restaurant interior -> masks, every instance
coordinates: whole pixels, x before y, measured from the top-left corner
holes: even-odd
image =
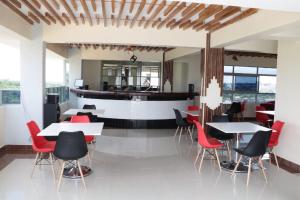
[[[300,129],[298,101],[300,97],[298,93],[300,66],[300,2],[290,0],[267,3],[269,1],[215,0],[170,1],[160,0],[0,0],[0,200],[25,199],[131,199],[244,199],[299,199],[300,169],[299,147]]]

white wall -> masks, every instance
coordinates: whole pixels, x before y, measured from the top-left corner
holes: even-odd
[[[5,108],[2,106],[0,106],[0,148],[5,145]]]
[[[279,41],[278,46],[278,62],[277,89],[275,114],[276,112],[275,118],[282,121],[286,122],[283,132],[281,136],[279,146],[275,150],[279,156],[284,158],[295,163],[300,164],[299,150],[300,132],[300,125],[299,116],[300,110],[299,103],[300,95],[299,91],[300,79],[300,58],[299,54],[300,50],[300,44],[293,41]]]
[[[94,90],[100,90],[101,74],[101,61],[99,60],[82,60],[82,76],[85,85],[89,85],[89,89]]]
[[[65,58],[69,57],[68,56],[68,47],[66,45],[62,44],[60,44],[48,43],[47,45],[46,43],[46,48]]]
[[[188,71],[188,67],[187,63],[178,62],[174,62],[173,69],[173,92],[183,92],[187,91],[187,81]]]
[[[233,60],[232,57],[233,56],[225,56],[225,57],[224,61],[225,65],[245,66],[252,66],[271,67],[276,68],[277,66],[277,59],[275,58],[256,57],[244,56],[238,56],[237,55],[238,61]]]
[[[255,40],[251,40],[236,44],[228,46],[225,47],[226,50],[246,51],[258,52],[265,53],[269,53],[276,54],[277,52],[277,41],[273,40],[269,40],[257,39]]]

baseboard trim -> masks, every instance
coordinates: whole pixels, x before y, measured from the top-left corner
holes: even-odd
[[[297,164],[283,158],[277,155],[277,159],[278,161],[279,167],[291,173],[300,173],[300,165]],[[271,156],[271,160],[272,164],[276,165],[274,154],[270,154]]]
[[[32,147],[31,145],[5,145],[0,148],[0,156],[2,156],[6,154],[34,154],[34,150],[33,152]]]

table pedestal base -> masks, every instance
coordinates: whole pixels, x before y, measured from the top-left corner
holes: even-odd
[[[237,163],[233,161],[222,161],[220,164],[221,166],[224,170],[232,172],[234,169]],[[236,173],[247,173],[248,169],[248,167],[241,163],[240,163],[236,171]]]
[[[63,175],[63,177],[71,179],[77,179],[81,178],[80,172],[78,167],[73,166],[73,167],[64,168]],[[84,177],[90,175],[92,172],[91,168],[90,168],[86,166],[81,166],[82,172]]]

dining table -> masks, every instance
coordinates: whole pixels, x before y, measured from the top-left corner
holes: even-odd
[[[274,116],[275,115],[275,111],[273,110],[259,110],[261,111],[257,111],[255,112],[260,113]]]
[[[81,131],[85,134],[83,135],[96,136],[100,136],[102,133],[103,128],[104,124],[103,122],[87,123],[73,123],[65,122],[63,123],[53,123],[51,124],[40,132],[37,136],[58,136],[60,132],[64,131],[71,132]],[[63,177],[72,179],[76,179],[81,178],[80,173],[78,167],[70,162],[68,166],[66,166],[63,173]],[[91,174],[92,173],[92,169],[90,167],[81,165],[83,176],[87,176]]]
[[[250,122],[210,122],[212,123],[207,123],[207,125],[216,129],[223,132],[225,134],[235,134],[235,138],[236,140],[235,144],[235,148],[239,148],[240,146],[240,138],[242,134],[252,134],[252,135],[259,131],[269,131],[272,129]],[[235,159],[232,161],[225,161],[220,163],[222,167],[223,168],[229,171],[233,171],[236,165],[238,158],[238,154],[236,151],[235,155]],[[242,173],[247,172],[248,168],[249,167],[245,166],[241,163],[238,167],[236,172],[238,172]]]

